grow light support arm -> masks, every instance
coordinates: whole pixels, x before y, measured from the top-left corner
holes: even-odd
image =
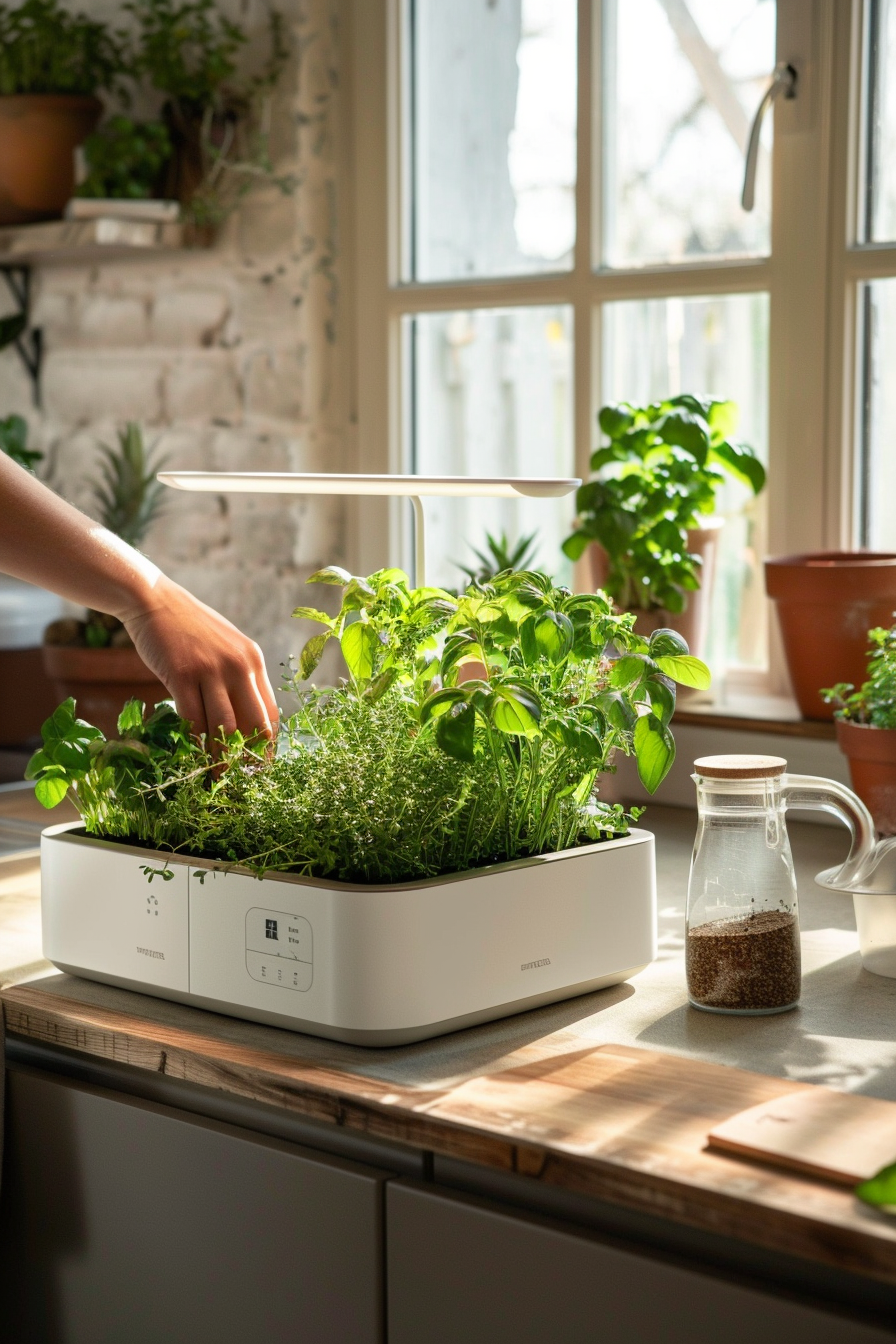
[[[417,495],[410,495],[409,498],[413,508],[414,518],[414,581],[416,587],[424,587],[426,582],[425,575],[426,558],[425,535],[425,516],[421,497]]]

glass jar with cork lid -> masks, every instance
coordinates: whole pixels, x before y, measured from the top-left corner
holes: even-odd
[[[698,809],[698,826],[689,880],[686,941],[688,997],[693,1006],[711,1012],[742,1015],[772,1014],[794,1008],[799,1001],[801,980],[797,888],[785,817],[788,806],[833,812],[853,831],[854,849],[874,839],[864,834],[871,819],[850,790],[832,780],[786,773],[787,763],[782,757],[733,755],[704,757],[695,762]]]

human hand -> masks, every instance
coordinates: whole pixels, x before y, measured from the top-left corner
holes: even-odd
[[[191,722],[197,735],[205,733],[210,746],[220,735],[239,730],[248,738],[260,734],[272,740],[277,730],[278,710],[260,648],[217,612],[204,604],[179,585],[160,574],[149,595],[135,610],[120,616],[143,662],[166,686],[181,717]]]

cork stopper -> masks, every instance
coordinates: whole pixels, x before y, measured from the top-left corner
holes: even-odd
[[[787,763],[785,759],[775,756],[745,755],[717,755],[700,758],[694,762],[694,769],[705,778],[728,780],[743,780],[773,778],[781,775],[787,770]]]

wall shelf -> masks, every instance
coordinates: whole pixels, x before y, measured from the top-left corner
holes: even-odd
[[[36,265],[74,265],[161,255],[183,248],[183,227],[180,223],[126,219],[109,215],[89,219],[65,220],[11,227],[0,227],[0,272],[16,304],[16,311],[25,317],[28,326],[15,343],[16,350],[31,380],[34,405],[41,406],[41,374],[43,345],[41,328],[30,328],[31,268]]]

